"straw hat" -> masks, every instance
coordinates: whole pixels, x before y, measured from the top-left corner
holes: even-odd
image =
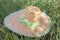
[[[51,21],[49,16],[48,16],[37,7],[33,6],[29,6],[25,8],[25,9],[17,11],[13,13],[12,13],[6,17],[5,16],[4,23],[5,24],[7,28],[16,33],[22,35],[30,37],[39,37],[43,35],[45,35],[49,32],[50,28],[50,25]]]

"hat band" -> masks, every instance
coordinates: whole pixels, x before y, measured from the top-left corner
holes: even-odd
[[[33,28],[39,25],[39,22],[29,22],[22,17],[24,16],[19,16],[18,21],[28,27],[28,26]]]

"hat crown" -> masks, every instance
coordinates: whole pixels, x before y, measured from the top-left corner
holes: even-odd
[[[35,15],[36,12],[40,12],[40,9],[37,7],[33,6],[29,6],[25,8],[30,12],[34,13]]]
[[[23,17],[29,21],[34,22],[36,22],[38,19],[40,15],[40,9],[37,7],[33,6],[30,6],[26,7],[26,8],[23,14]]]

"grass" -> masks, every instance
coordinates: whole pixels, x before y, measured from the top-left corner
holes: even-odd
[[[60,40],[60,0],[0,0],[0,40]],[[41,10],[42,11],[46,12],[46,14],[50,16],[52,21],[52,24],[50,32],[46,35],[38,38],[36,38],[24,37],[23,35],[19,35],[11,31],[4,27],[6,26],[3,24],[4,17],[5,17],[11,13],[21,9],[23,9],[27,6],[28,6],[31,5],[39,7]]]

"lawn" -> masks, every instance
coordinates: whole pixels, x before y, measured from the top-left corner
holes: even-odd
[[[60,40],[60,0],[0,0],[0,40]],[[23,9],[27,6],[31,6],[30,5],[36,6],[40,8],[41,10],[42,11],[46,13],[48,15],[49,15],[52,21],[51,25],[52,23],[51,28],[51,29],[49,33],[47,35],[37,38],[26,37],[22,35],[19,35],[13,32],[6,28],[5,27],[4,23],[3,22],[4,18],[11,13],[21,9]]]

